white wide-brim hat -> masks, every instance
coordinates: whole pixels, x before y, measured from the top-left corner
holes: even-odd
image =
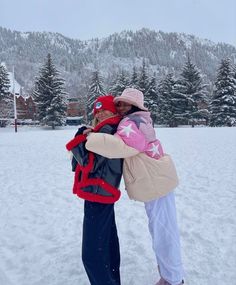
[[[144,106],[144,96],[142,92],[136,89],[132,88],[127,88],[122,92],[121,96],[115,97],[114,99],[114,103],[116,104],[119,102],[125,102],[137,107],[142,110],[146,111],[149,110],[145,107]]]

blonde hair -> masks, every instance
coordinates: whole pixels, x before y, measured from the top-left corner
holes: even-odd
[[[97,126],[99,123],[98,119],[95,117],[94,117],[92,121],[92,126],[93,128]],[[115,113],[110,112],[113,114],[113,115],[107,118],[117,117],[116,116],[118,115]]]
[[[99,124],[97,123],[99,123],[97,118],[94,117],[92,121],[92,127],[97,127],[95,126]]]

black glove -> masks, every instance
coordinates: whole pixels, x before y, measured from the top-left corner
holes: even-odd
[[[72,163],[72,171],[74,172],[78,163],[73,154],[71,165]],[[81,126],[83,127],[80,127],[77,131],[75,135],[75,137],[84,133],[82,132],[88,128],[85,126]]]
[[[80,127],[77,131],[75,135],[75,137],[84,133],[82,132],[88,128],[85,126],[81,126],[83,127]]]

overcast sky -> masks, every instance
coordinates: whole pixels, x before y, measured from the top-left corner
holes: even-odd
[[[66,36],[83,40],[89,39],[97,37],[100,38],[105,37],[115,32],[119,32],[123,30],[131,30],[135,31],[143,27],[149,28],[157,31],[161,30],[164,32],[182,32],[195,35],[201,38],[206,38],[216,42],[224,42],[232,44],[236,47],[236,0],[0,0],[0,26],[11,29],[21,31],[45,31],[58,32]]]

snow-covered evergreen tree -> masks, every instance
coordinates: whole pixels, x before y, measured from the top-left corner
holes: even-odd
[[[47,59],[45,63],[39,72],[39,76],[36,78],[35,85],[35,89],[33,93],[33,96],[37,105],[37,117],[41,125],[51,126],[53,130],[57,126],[65,125],[66,115],[66,110],[67,108],[65,96],[66,94],[64,90],[64,80],[60,77],[59,73],[56,68],[52,61],[50,53],[48,54]]]
[[[175,86],[176,82],[174,78],[172,73],[166,75],[166,77],[162,80],[160,82],[158,86],[158,97],[159,95],[158,102],[158,123],[160,124],[164,124],[169,126],[173,126],[178,122],[175,122],[175,118],[176,119],[174,115],[177,110],[175,102]]]
[[[89,86],[88,94],[87,103],[86,109],[87,117],[86,121],[90,123],[91,123],[93,116],[93,109],[94,103],[97,97],[105,95],[104,80],[102,76],[100,74],[99,70],[95,70],[92,74],[91,79]]]
[[[234,93],[236,97],[236,65],[233,65],[232,69],[233,67],[232,71],[233,70],[234,87]]]
[[[130,83],[131,84],[129,84],[131,88],[134,88],[139,89],[139,78],[137,70],[137,69],[134,65],[132,72]]]
[[[5,96],[6,98],[9,93],[10,83],[10,81],[8,77],[8,73],[4,65],[2,64],[0,64],[0,100],[4,99]]]
[[[10,117],[10,113],[12,112],[13,108],[13,103],[12,96],[9,89],[10,87],[10,81],[8,77],[8,73],[6,67],[2,64],[0,64],[0,124],[2,127],[6,125],[6,121],[2,120],[1,119],[5,119]]]
[[[121,70],[121,71],[117,76],[114,83],[113,84],[110,88],[109,90],[112,95],[116,96],[120,96],[124,89],[128,87],[129,87],[130,83],[129,82],[129,77],[127,73],[123,70]]]
[[[207,98],[205,88],[207,87],[202,82],[202,77],[199,70],[197,68],[191,61],[190,57],[188,56],[187,60],[184,66],[180,75],[180,78],[178,82],[178,90],[181,95],[185,96],[186,100],[186,107],[183,114],[187,121],[187,123],[191,123],[193,127],[197,120],[203,118],[204,113],[201,107],[205,105]]]
[[[142,65],[139,76],[138,87],[139,87],[138,89],[143,92],[144,96],[144,100],[145,102],[146,93],[148,92],[150,83],[149,78],[147,71],[147,68],[145,60],[143,59]]]
[[[217,76],[214,87],[213,93],[212,100],[210,104],[210,126],[236,126],[236,109],[235,80],[230,60],[227,58],[222,60],[218,70]]]
[[[174,87],[171,98],[172,114],[170,125],[172,127],[176,127],[179,125],[183,125],[188,124],[188,119],[186,118],[189,113],[188,112],[189,107],[188,105],[188,101],[189,101],[185,93],[184,92],[182,83],[180,83],[178,79],[177,79],[174,85]]]
[[[151,113],[151,116],[153,120],[153,123],[156,123],[158,112],[158,95],[157,88],[156,77],[155,72],[154,74],[150,79],[148,89],[144,98],[145,100],[145,105]]]

